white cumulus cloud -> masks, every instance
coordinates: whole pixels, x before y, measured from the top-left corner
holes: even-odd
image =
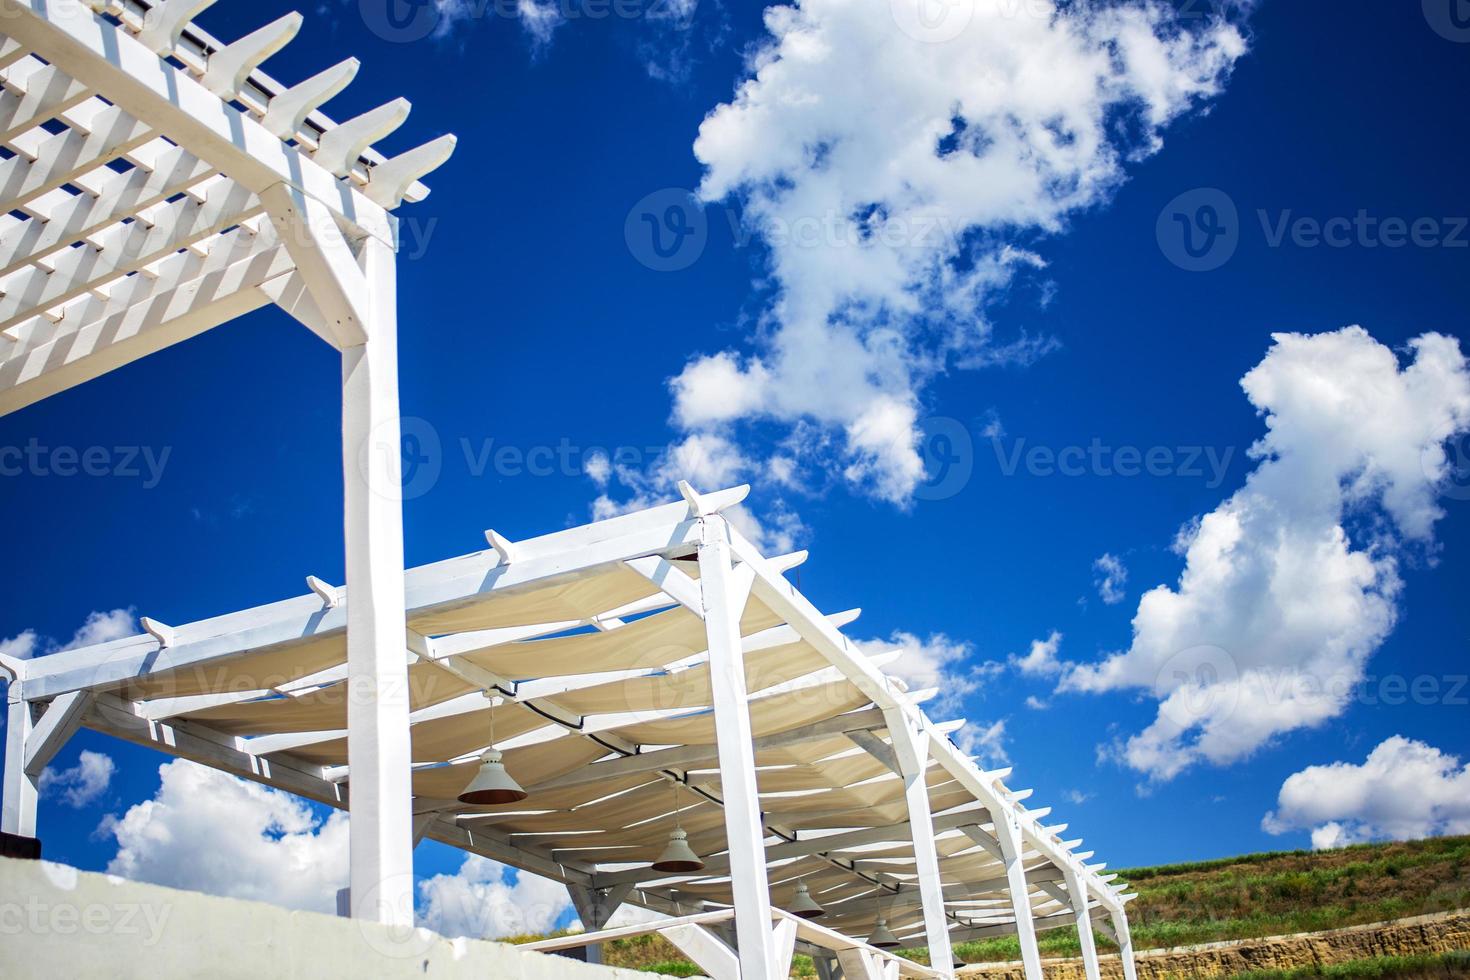
[[[870,656],[895,650],[901,650],[903,655],[883,668],[885,672],[902,680],[911,691],[939,688],[939,693],[932,703],[932,712],[940,716],[959,710],[963,697],[979,688],[982,673],[973,662],[972,649],[968,643],[956,641],[941,633],[931,634],[926,640],[908,631],[894,631],[885,641],[881,639],[858,641],[858,647]]]
[[[1058,657],[1062,634],[1054,630],[1046,638],[1033,640],[1026,655],[1012,658],[1012,662],[1021,673],[1032,676],[1054,676],[1063,672],[1064,666]]]
[[[604,454],[591,454],[583,470],[601,490],[592,507],[592,518],[600,520],[679,499],[676,488],[680,479],[689,482],[696,490],[707,492],[765,479],[780,483],[780,474],[746,455],[734,441],[716,433],[697,433],[677,443],[651,460],[611,458]],[[743,504],[724,511],[736,528],[769,556],[794,551],[807,532],[798,514],[778,500],[773,500],[758,514]]]
[[[947,369],[1035,358],[1053,346],[1047,337],[994,343],[985,308],[1021,271],[1044,268],[1035,239],[1062,231],[1068,216],[1106,200],[1123,179],[1126,162],[1157,151],[1166,124],[1219,90],[1246,45],[1238,27],[1224,19],[1183,20],[1157,0],[1130,0],[1102,5],[965,0],[963,30],[941,39],[926,34],[914,0],[862,3],[845,0],[802,0],[765,11],[768,39],[754,51],[734,97],[705,118],[693,149],[706,170],[698,192],[705,201],[733,200],[768,252],[771,292],[754,344],[693,359],[672,383],[675,423],[686,433],[746,431],[754,424],[775,423],[822,451],[797,457],[810,472],[832,472],[879,498],[906,505],[923,474],[916,429],[927,380]]]
[[[565,885],[519,871],[498,862],[473,854],[467,856],[459,871],[452,875],[436,875],[419,883],[421,924],[444,936],[494,939],[531,933],[538,934],[554,930],[572,905]]]
[[[1105,604],[1112,605],[1122,602],[1126,597],[1127,569],[1119,557],[1106,552],[1093,562],[1094,580],[1099,596]]]
[[[1309,829],[1314,850],[1384,839],[1401,840],[1470,833],[1470,765],[1423,742],[1394,735],[1375,747],[1362,764],[1343,762],[1309,767],[1287,778],[1279,791],[1277,808],[1264,817],[1262,827],[1272,835]]]
[[[25,659],[108,641],[136,634],[140,630],[131,609],[118,608],[108,611],[91,611],[69,640],[64,641],[39,635],[35,630],[28,629],[11,638],[0,640],[0,654],[18,659]]]
[[[161,786],[152,798],[132,806],[121,816],[104,819],[98,833],[116,840],[119,849],[106,870],[126,878],[311,911],[335,913],[337,891],[348,884],[348,814],[335,810],[323,819],[308,803],[286,793],[184,760],[173,760],[160,767]],[[441,874],[419,881],[418,923],[449,937],[495,938],[556,928],[571,902],[564,886],[475,855],[468,855],[455,875]]]
[[[1006,746],[1008,740],[1006,719],[1002,719],[988,724],[968,723],[955,734],[954,739],[958,747],[966,754],[975,758],[980,765],[986,767],[995,767],[1009,765],[1010,759]]]
[[[550,42],[555,32],[566,21],[555,0],[517,0],[516,10],[522,26],[537,46],[544,46]]]
[[[1162,781],[1199,762],[1226,764],[1243,758],[1277,735],[1324,722],[1341,714],[1370,657],[1394,628],[1402,586],[1397,567],[1405,546],[1432,549],[1432,529],[1441,512],[1437,498],[1448,469],[1444,440],[1470,427],[1470,371],[1455,339],[1434,333],[1419,336],[1405,350],[1406,363],[1358,326],[1318,335],[1278,334],[1265,359],[1244,377],[1241,387],[1265,420],[1266,434],[1249,450],[1257,464],[1240,490],[1181,532],[1177,545],[1186,563],[1176,586],[1158,585],[1140,598],[1129,649],[1067,673],[1062,688],[1092,692],[1140,688],[1160,702],[1157,720],[1115,748],[1126,764]]]
[[[64,804],[74,809],[81,809],[100,797],[108,788],[116,769],[115,761],[109,755],[82,749],[76,766],[59,770],[49,766],[42,771],[39,787],[42,794],[58,797]]]
[[[153,798],[132,806],[121,816],[106,819],[98,832],[115,839],[119,849],[108,865],[107,871],[126,878],[230,897],[263,901],[290,908],[335,913],[335,893],[348,883],[348,817],[338,810],[321,820],[309,805],[289,794],[184,760],[173,760],[159,767],[161,785]]]

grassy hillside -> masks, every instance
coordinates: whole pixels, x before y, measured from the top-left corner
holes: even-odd
[[[1119,874],[1140,897],[1129,905],[1129,919],[1136,949],[1174,946],[1315,931],[1470,907],[1470,836],[1397,843],[1366,845],[1331,851],[1266,853],[1204,862],[1124,870]],[[1019,949],[1013,937],[963,945],[958,953],[969,962],[1019,959]],[[1079,947],[1075,928],[1041,934],[1042,955],[1077,955]]]
[[[1140,895],[1128,909],[1136,949],[1143,949],[1316,931],[1470,907],[1470,836],[1410,842],[1358,846],[1337,851],[1265,853],[1211,861],[1120,871],[1120,876]],[[655,936],[609,944],[605,961],[613,965],[677,974],[694,972],[673,947]],[[1445,971],[1443,962],[1366,964],[1358,971],[1336,969],[1320,976],[1351,977],[1465,976],[1466,972]],[[959,945],[955,953],[967,962],[1017,960],[1020,952],[1013,936]],[[1044,956],[1078,956],[1079,946],[1075,928],[1042,932],[1039,942]],[[799,957],[793,975],[814,975],[808,962]],[[1098,944],[1105,951],[1112,947],[1099,935]],[[913,958],[925,961],[921,950]]]

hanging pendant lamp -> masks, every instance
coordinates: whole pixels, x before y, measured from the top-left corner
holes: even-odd
[[[494,727],[494,698],[486,691],[486,697],[493,702],[490,717],[490,746],[482,755],[480,768],[470,783],[458,796],[459,802],[472,805],[500,805],[518,802],[527,798],[528,794],[505,769],[502,752],[495,748]]]
[[[671,873],[684,873],[698,871],[704,868],[704,863],[688,844],[687,833],[682,829],[678,806],[678,783],[674,782],[674,813],[676,826],[663,853],[651,866],[652,870]]]
[[[885,918],[880,917],[877,921],[875,930],[867,941],[869,945],[880,949],[895,948],[900,946],[900,941],[889,928]]]
[[[805,919],[814,919],[825,915],[825,910],[810,894],[807,886],[803,881],[797,884],[795,896],[788,909],[790,913]]]

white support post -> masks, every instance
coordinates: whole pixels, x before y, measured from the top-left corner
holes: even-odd
[[[1026,980],[1044,980],[1029,894],[1029,886],[1023,861],[1024,845],[1019,824],[1009,809],[990,811],[997,841],[1001,848],[1006,871],[1007,887],[1012,907]]]
[[[1122,964],[1125,980],[1137,980],[1136,966],[1132,939],[1125,911],[1112,913],[1111,920],[1114,933],[1117,939],[1120,950],[1120,959]]]
[[[28,772],[25,765],[27,744],[34,726],[31,705],[23,698],[22,683],[12,679],[7,686],[6,758],[3,787],[3,803],[0,807],[0,829],[6,833],[35,838],[39,782],[39,775]]]
[[[924,916],[925,932],[931,967],[945,973],[952,972],[954,960],[949,934],[932,817],[925,773],[929,759],[929,736],[927,730],[916,724],[900,709],[885,711],[890,737],[904,783],[909,825]]]
[[[394,925],[413,924],[412,823],[403,536],[402,531],[400,433],[397,370],[395,257],[389,245],[367,237],[360,257],[368,294],[360,304],[370,317],[366,343],[342,350],[342,374],[348,665],[348,757],[350,774],[350,874],[353,916]]]
[[[1080,876],[1074,872],[1068,871],[1064,879],[1069,900],[1075,915],[1084,969],[1087,980],[1100,980],[1100,968],[1089,908],[1089,896]]]
[[[739,579],[733,567],[728,524],[721,516],[711,515],[702,518],[703,537],[698,553],[714,703],[714,718],[724,801],[724,815],[730,861],[741,974],[744,980],[756,980],[772,974],[776,955],[762,821],[755,773],[754,750],[739,620],[749,595],[748,580]],[[744,582],[744,591],[736,595],[737,582]]]

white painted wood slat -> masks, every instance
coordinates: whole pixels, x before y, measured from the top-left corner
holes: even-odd
[[[33,158],[19,155],[0,163],[0,201],[10,210],[24,209],[27,204],[73,180],[76,175],[96,168],[153,138],[154,130],[115,107],[111,107],[97,117],[90,133],[72,129],[47,137],[40,143]]]
[[[105,302],[92,297],[77,306],[98,311],[87,316],[70,308],[53,335],[18,349],[0,364],[0,414],[10,412],[270,303],[260,285],[278,276],[290,274],[295,269],[284,249],[272,244],[262,247],[256,236],[241,230],[214,247],[206,259],[184,252],[174,264],[183,272],[198,272],[179,281],[134,276],[138,284]]]
[[[92,92],[88,87],[64,74],[53,65],[43,65],[33,72],[23,75],[20,71],[21,65],[16,65],[7,71],[6,88],[0,95],[0,141],[9,142],[17,136],[91,97]]]
[[[58,254],[50,271],[39,265],[29,266],[0,283],[6,294],[0,300],[0,330],[13,326],[39,311],[62,304],[111,279],[133,272],[164,256],[184,248],[263,211],[263,207],[250,191],[222,177],[202,203],[187,197],[167,206],[151,227],[138,220],[117,227],[99,248],[84,244]]]
[[[100,195],[67,195],[67,200],[54,210],[48,220],[34,219],[16,223],[0,233],[0,277],[8,276],[23,266],[40,260],[67,246],[96,233],[140,210],[151,207],[180,193],[215,173],[213,167],[179,147],[172,147],[158,162],[155,170],[136,167],[124,174],[115,174]]]

